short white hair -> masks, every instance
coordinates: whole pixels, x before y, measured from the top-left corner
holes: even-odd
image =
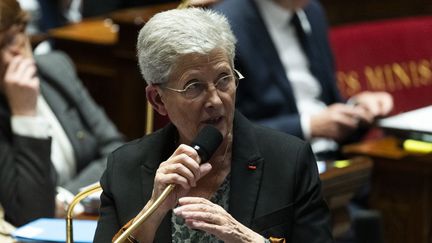
[[[177,58],[183,55],[192,53],[203,54],[208,54],[215,49],[221,49],[225,52],[234,68],[234,61],[236,40],[226,17],[212,10],[199,8],[188,8],[186,9],[175,9],[159,13],[153,16],[143,27],[139,33],[137,44],[137,51],[139,66],[143,77],[148,84],[159,84],[167,82],[171,71],[176,64]]]

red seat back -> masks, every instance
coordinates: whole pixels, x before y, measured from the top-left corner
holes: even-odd
[[[378,91],[387,91],[393,95],[395,103],[394,113],[410,110],[432,104],[432,17],[415,17],[409,18],[347,25],[338,27],[333,27],[330,32],[330,40],[335,56],[338,85],[345,99],[363,90]]]

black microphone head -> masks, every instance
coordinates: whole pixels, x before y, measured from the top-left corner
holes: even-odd
[[[201,162],[206,162],[214,153],[220,145],[222,143],[223,137],[219,130],[213,126],[209,125],[207,125],[198,133],[197,137],[193,140],[191,145],[198,153],[201,159]]]

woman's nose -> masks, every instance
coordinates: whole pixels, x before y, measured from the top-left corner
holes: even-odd
[[[222,103],[222,101],[219,95],[218,89],[212,84],[213,85],[209,85],[207,89],[207,102],[208,106],[212,106],[217,105]]]

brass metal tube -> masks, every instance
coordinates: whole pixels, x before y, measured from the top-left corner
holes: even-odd
[[[77,194],[69,205],[67,210],[66,217],[66,242],[69,243],[73,243],[73,225],[72,221],[73,217],[73,211],[76,205],[82,200],[91,194],[92,194],[102,189],[99,183],[89,186],[86,190],[82,191]]]

